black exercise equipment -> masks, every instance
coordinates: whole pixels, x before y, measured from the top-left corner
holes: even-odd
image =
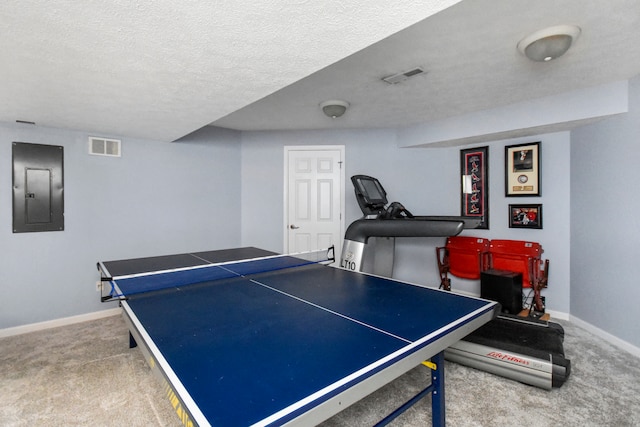
[[[564,357],[563,341],[565,332],[560,324],[504,314],[498,317],[446,350],[445,357],[449,360],[545,389],[562,386],[570,374],[570,361]],[[370,237],[388,238],[392,243],[396,237],[454,237],[466,228],[476,228],[482,221],[465,217],[441,216],[415,216],[400,203],[395,202],[387,206],[386,192],[378,180],[367,175],[355,175],[351,179],[355,189],[356,198],[365,218],[354,221],[346,231],[340,263],[341,268],[364,272],[362,260]],[[539,283],[530,283],[536,291],[535,308],[542,308],[539,293],[540,288],[546,285],[548,262]],[[388,247],[384,258],[390,258],[393,266],[393,242],[390,251]]]

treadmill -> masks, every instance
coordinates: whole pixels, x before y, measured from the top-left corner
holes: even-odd
[[[396,237],[446,237],[458,235],[466,228],[477,228],[482,223],[482,218],[454,216],[415,216],[410,212],[399,202],[388,203],[385,190],[377,179],[366,175],[355,175],[350,178],[354,186],[357,201],[364,215],[362,219],[357,220],[350,224],[345,233],[340,267],[355,271],[365,271],[390,278],[393,273],[393,263]],[[370,268],[366,267],[367,256],[375,259]],[[370,242],[371,237],[376,238],[375,244]]]
[[[501,314],[445,351],[445,359],[547,390],[562,386],[570,375],[570,360],[565,358],[563,349],[564,333],[562,326],[556,323],[505,314]],[[368,272],[391,278],[396,237],[446,237],[458,235],[464,229],[473,229],[480,225],[481,219],[451,216],[414,216],[401,203],[394,202],[387,206],[386,192],[377,179],[366,175],[356,175],[351,178],[358,203],[364,215],[362,219],[356,220],[347,228],[339,266],[345,269]],[[376,257],[373,267],[367,267],[363,261],[367,255]],[[383,238],[382,252],[379,244],[369,245],[371,237],[378,239]],[[375,270],[376,264],[382,264],[384,268]]]

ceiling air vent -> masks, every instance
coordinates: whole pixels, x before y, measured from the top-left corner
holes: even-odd
[[[94,155],[108,156],[115,157],[121,157],[121,140],[103,138],[95,137],[89,137],[89,154]]]
[[[426,72],[420,67],[415,67],[413,69],[395,74],[387,77],[382,78],[382,80],[390,84],[396,84],[406,80],[411,77],[422,74]]]

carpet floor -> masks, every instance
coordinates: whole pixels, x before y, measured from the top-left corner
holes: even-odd
[[[128,349],[128,332],[120,315],[104,319],[0,339],[0,426],[177,426],[181,425],[160,383],[151,372],[139,349]],[[529,427],[564,426],[640,426],[640,361],[634,356],[609,344],[571,323],[560,322],[565,329],[565,354],[572,364],[571,376],[562,387],[547,391],[449,362],[445,366],[446,390],[446,414],[448,426],[525,426]],[[372,425],[429,383],[429,370],[421,365],[323,423],[323,427]],[[393,422],[392,426],[425,426],[431,423],[430,400],[428,396]]]

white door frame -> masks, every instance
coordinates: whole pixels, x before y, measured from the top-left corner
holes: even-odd
[[[335,243],[335,256],[337,260],[340,256],[344,237],[345,229],[345,171],[346,167],[345,162],[345,145],[306,145],[304,146],[284,146],[284,186],[283,209],[283,253],[289,253],[288,242],[288,229],[289,223],[288,212],[289,190],[288,186],[289,168],[288,155],[290,151],[308,151],[337,150],[340,152],[341,163],[340,168],[340,233],[341,239]]]

